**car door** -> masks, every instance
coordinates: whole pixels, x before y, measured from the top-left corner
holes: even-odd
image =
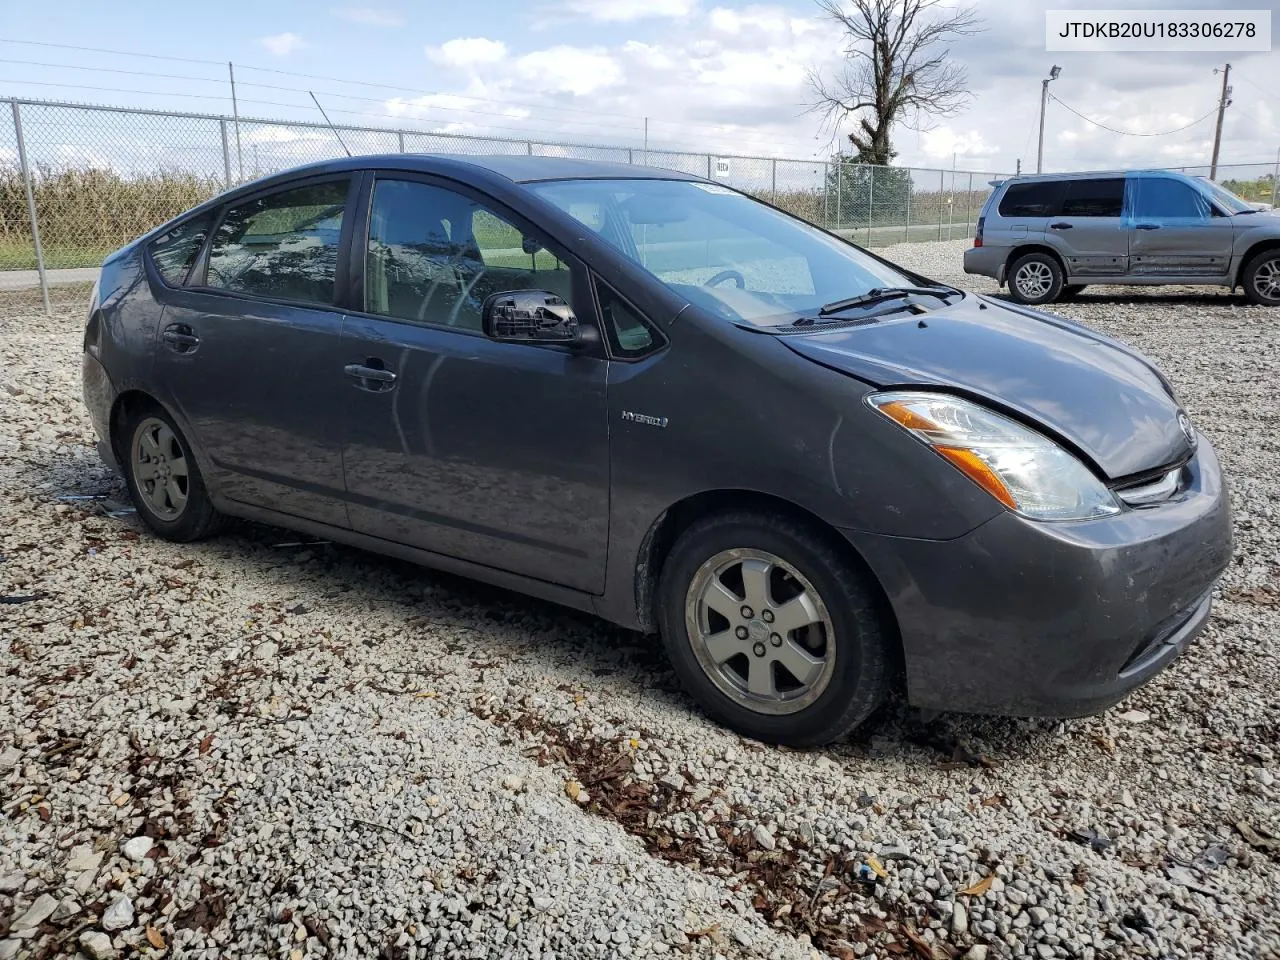
[[[1060,212],[1049,217],[1045,238],[1060,253],[1072,281],[1125,274],[1127,268],[1129,236],[1122,217],[1125,186],[1124,177],[1098,177],[1066,180]]]
[[[1231,218],[1220,214],[1207,196],[1188,182],[1171,176],[1153,173],[1129,175],[1125,215],[1129,231],[1130,273],[1136,277],[1183,276],[1225,278],[1230,263],[1234,237],[1234,225]]]
[[[210,465],[212,488],[233,500],[341,526],[348,526],[338,428],[347,383],[342,375],[341,311],[333,305],[345,277],[346,258],[339,255],[351,220],[345,213],[355,185],[351,175],[294,182],[237,200],[223,209],[205,249],[183,288],[167,292],[159,336],[157,373],[161,388],[189,425],[195,441]]]
[[[608,363],[598,337],[589,349],[493,342],[481,331],[481,307],[486,297],[505,290],[544,289],[566,299],[584,324],[595,324],[595,310],[586,268],[561,251],[553,252],[530,226],[488,199],[449,181],[399,174],[377,176],[368,198],[367,231],[358,265],[362,280],[351,295],[362,308],[344,318],[346,394],[343,439],[346,486],[352,526],[363,533],[593,593],[603,591],[609,503],[607,384]]]

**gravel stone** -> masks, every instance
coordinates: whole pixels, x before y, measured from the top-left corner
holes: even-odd
[[[117,952],[113,946],[110,937],[99,931],[86,931],[79,936],[78,941],[81,950],[92,960],[112,960],[117,956]]]
[[[133,925],[135,917],[133,904],[128,896],[118,896],[110,902],[102,915],[101,924],[107,931],[117,931],[125,929]]]
[[[12,924],[12,929],[16,931],[36,928],[51,916],[58,906],[58,900],[47,894],[42,894],[33,902],[23,914],[15,919]]]
[[[122,852],[127,859],[136,862],[144,860],[153,845],[153,840],[145,836],[138,836],[128,839],[122,846]]]
[[[1074,721],[1035,721],[942,714],[923,721],[905,707],[889,706],[851,739],[817,751],[783,751],[748,742],[708,720],[681,695],[659,659],[660,643],[548,605],[304,536],[245,523],[201,544],[164,543],[142,529],[121,482],[100,463],[80,393],[85,287],[55,291],[55,316],[43,317],[36,297],[0,296],[0,455],[0,595],[44,594],[46,599],[6,607],[0,643],[0,796],[43,799],[0,815],[0,909],[11,930],[40,896],[108,909],[123,954],[145,950],[144,928],[155,927],[174,956],[406,957],[415,960],[527,960],[671,955],[740,960],[901,955],[908,922],[929,942],[968,960],[1280,957],[1280,863],[1240,830],[1277,832],[1275,695],[1280,673],[1280,315],[1221,291],[1093,287],[1051,310],[1143,350],[1166,372],[1189,416],[1220,453],[1232,498],[1236,554],[1219,587],[1207,632],[1173,665],[1108,712]],[[883,930],[846,949],[785,920],[767,923],[752,903],[761,892],[734,863],[796,878],[816,929]],[[602,810],[609,795],[563,746],[614,751],[629,759],[631,780],[661,798],[625,827]],[[995,284],[962,274],[959,240],[880,251],[928,277],[994,294]],[[71,943],[92,960],[118,954],[107,932],[85,929]],[[37,927],[35,938],[0,940],[20,956],[57,953]],[[852,871],[875,855],[887,873],[869,892]],[[123,846],[144,834],[157,840],[140,861]],[[586,803],[565,796],[567,780],[588,784]],[[1112,842],[1099,850],[1072,838],[1087,830]],[[674,867],[664,856],[663,837],[689,858]],[[984,896],[958,894],[994,872]],[[61,928],[69,935],[91,912],[83,908]]]

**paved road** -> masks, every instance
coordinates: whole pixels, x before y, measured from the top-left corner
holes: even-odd
[[[98,277],[99,267],[49,270],[45,272],[50,284],[84,283],[93,281]],[[39,286],[39,275],[37,270],[13,270],[11,271],[0,271],[0,290],[15,290]]]

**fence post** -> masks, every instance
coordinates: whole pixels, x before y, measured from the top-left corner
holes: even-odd
[[[906,198],[906,207],[904,237],[904,242],[910,242],[911,211],[911,200],[913,192],[914,180],[908,171],[908,188]]]
[[[398,151],[402,154],[406,152],[405,140],[404,135],[404,131],[397,131],[398,147]]]
[[[31,168],[27,158],[19,104],[17,99],[11,99],[11,105],[19,163],[24,182],[29,217],[31,225],[33,244],[45,316],[51,315],[49,292],[42,247],[39,231]]]
[[[872,235],[871,228],[873,211],[874,183],[876,167],[872,166],[870,169],[871,175],[869,179],[868,190],[868,208],[867,239],[866,246],[870,248]]]
[[[771,162],[771,202],[776,205],[777,201],[777,159],[773,158]]]
[[[628,158],[628,164],[634,164],[633,152],[632,148],[627,148]]]
[[[707,157],[706,169],[707,171],[706,175],[708,180],[712,179],[712,158],[710,154],[708,154]]]
[[[224,179],[226,188],[230,189],[232,185],[228,132],[226,119],[219,120],[221,141],[224,165]]]
[[[937,218],[938,222],[937,227],[938,229],[937,238],[940,242],[943,238],[942,231],[942,220],[941,213],[942,199],[945,193],[945,171],[939,171],[940,181],[940,185],[938,197],[938,203]]]
[[[830,162],[824,162],[823,165],[823,227],[830,230],[831,222],[829,212],[829,200],[830,192],[829,188],[830,174]]]
[[[973,175],[971,171],[968,180],[968,189],[966,194],[965,211],[965,218],[966,230],[969,230],[970,210],[970,206],[972,197]]]
[[[533,150],[532,141],[526,141],[527,155],[533,156]]]
[[[839,231],[843,222],[843,206],[842,187],[845,170],[845,164],[841,156],[836,162],[837,177],[836,192],[835,230]]]

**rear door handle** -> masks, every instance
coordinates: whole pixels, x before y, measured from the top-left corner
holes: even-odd
[[[1156,230],[1160,229],[1160,225],[1156,224],[1136,224],[1136,229],[1145,231]]]
[[[1065,222],[1059,222],[1057,223],[1050,224],[1050,229],[1059,230],[1073,229],[1073,224]]]
[[[191,327],[185,324],[171,324],[163,330],[162,338],[171,349],[179,353],[190,353],[199,345],[200,341],[199,337],[195,335]]]
[[[349,363],[343,368],[346,375],[356,381],[359,388],[375,392],[379,392],[391,389],[397,378],[396,374],[381,365],[381,361],[371,360],[364,363]]]

